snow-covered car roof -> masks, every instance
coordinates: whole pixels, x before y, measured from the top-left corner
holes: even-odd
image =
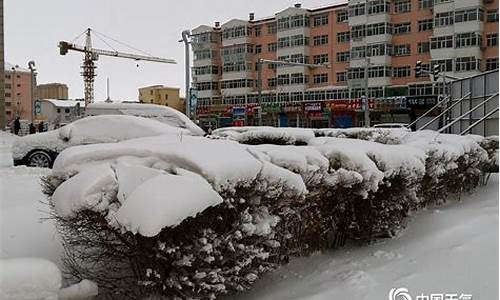
[[[179,111],[170,107],[153,104],[131,103],[92,103],[86,106],[86,114],[90,116],[95,115],[106,115],[119,114],[150,118],[172,126],[186,129],[190,131],[192,135],[204,135],[204,131],[186,116],[186,115]]]

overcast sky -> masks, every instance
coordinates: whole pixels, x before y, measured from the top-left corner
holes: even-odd
[[[126,100],[137,99],[139,87],[156,84],[161,84],[181,88],[181,94],[184,95],[184,45],[178,42],[182,30],[194,28],[202,24],[212,25],[216,21],[223,23],[233,18],[247,19],[249,12],[255,12],[257,18],[269,16],[300,1],[280,0],[213,0],[209,1],[193,0],[170,1],[164,0],[4,0],[5,44],[5,58],[8,62],[27,68],[28,60],[35,60],[38,71],[38,83],[60,82],[68,85],[70,98],[83,98],[83,81],[80,75],[80,66],[84,54],[70,51],[66,56],[59,55],[57,45],[60,40],[71,41],[88,27],[112,37],[156,56],[176,59],[176,65],[147,62],[139,62],[139,67],[134,60],[105,57],[99,58],[95,88],[95,101],[103,101],[106,97],[106,78],[110,78],[110,97],[115,100]],[[309,0],[301,2],[304,8],[314,8],[345,1],[341,0]],[[94,47],[109,49],[101,40],[94,38]],[[116,43],[111,45],[119,51],[130,52],[134,51]]]

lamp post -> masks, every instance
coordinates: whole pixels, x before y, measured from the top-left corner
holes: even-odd
[[[369,69],[370,61],[369,57],[365,57],[365,63],[366,61],[365,70],[365,90],[364,95],[365,93],[364,106],[364,122],[365,127],[370,127],[370,122],[369,101],[369,79],[368,81],[369,75]]]
[[[183,31],[182,32],[182,40],[178,41],[180,42],[184,42],[185,48],[185,103],[186,115],[189,119],[190,117],[191,113],[190,100],[191,102],[190,93],[190,55],[189,51],[190,51],[189,47],[190,43],[189,39],[190,35],[191,35],[190,30],[185,30]]]
[[[28,66],[30,70],[31,74],[31,107],[30,111],[31,115],[31,123],[33,123],[34,119],[34,104],[35,94],[36,74],[35,61],[32,60],[28,62]]]

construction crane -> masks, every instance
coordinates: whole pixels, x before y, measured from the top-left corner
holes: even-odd
[[[61,55],[66,55],[70,49],[71,50],[84,53],[84,56],[82,68],[83,70],[81,74],[84,79],[84,84],[85,104],[94,103],[94,82],[96,75],[96,66],[95,61],[97,61],[100,56],[106,56],[130,59],[138,61],[147,61],[172,64],[176,64],[175,60],[151,56],[149,55],[140,55],[100,49],[92,48],[91,28],[89,28],[85,31],[86,37],[85,42],[85,46],[83,46],[64,41],[60,41],[58,46]]]

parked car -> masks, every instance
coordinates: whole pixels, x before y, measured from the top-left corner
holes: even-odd
[[[104,103],[93,103],[86,105],[85,116],[111,115],[127,115],[154,119],[160,122],[176,127],[188,129],[194,134],[203,135],[204,131],[184,114],[176,109],[170,107],[153,104],[135,103]]]
[[[373,128],[393,129],[399,129],[408,131],[412,131],[410,130],[412,129],[408,128],[408,124],[402,123],[381,123],[373,126]]]
[[[88,117],[81,119],[55,130],[26,136],[20,138],[15,141],[12,146],[14,165],[25,165],[35,167],[52,167],[54,161],[60,152],[69,147],[77,145],[117,142],[141,137],[156,136],[168,134],[191,135],[202,135],[183,128],[176,127],[151,119],[122,115],[102,115]]]

